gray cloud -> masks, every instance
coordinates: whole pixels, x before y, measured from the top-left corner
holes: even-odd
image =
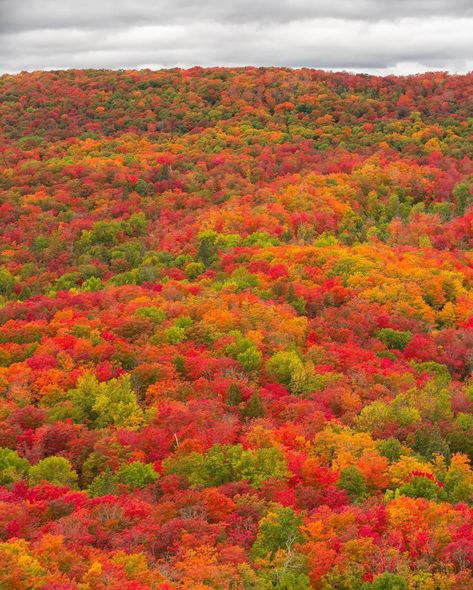
[[[376,73],[405,73],[436,69],[464,72],[473,69],[473,2],[465,0],[199,0],[0,0],[0,71],[13,72],[24,70],[92,67],[97,68],[186,67],[194,65],[273,65],[343,69]]]

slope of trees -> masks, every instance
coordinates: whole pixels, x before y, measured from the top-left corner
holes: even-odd
[[[0,76],[0,588],[7,590],[150,590],[468,590],[473,585],[473,77],[440,73],[384,78],[309,70],[196,68],[157,71],[68,71]]]

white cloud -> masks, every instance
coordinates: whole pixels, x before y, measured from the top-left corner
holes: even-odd
[[[123,68],[226,65],[277,65],[293,67],[309,67],[398,74],[437,69],[464,72],[473,68],[473,3],[469,0],[447,1],[439,0],[343,0],[339,1],[311,0],[219,0],[112,0],[74,2],[70,0],[0,0],[1,22],[0,71],[16,72],[22,70],[73,68]]]

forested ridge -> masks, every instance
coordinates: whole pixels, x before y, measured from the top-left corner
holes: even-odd
[[[149,71],[71,70],[0,75],[0,590],[473,590],[473,75],[455,76],[440,72],[404,77],[379,77],[301,69],[247,67]]]

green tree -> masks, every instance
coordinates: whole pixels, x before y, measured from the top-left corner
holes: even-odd
[[[97,277],[93,276],[88,278],[82,283],[81,287],[81,291],[88,292],[94,292],[99,291],[104,288],[104,285],[101,279]]]
[[[226,353],[241,363],[246,372],[250,372],[259,369],[262,361],[262,355],[255,344],[251,339],[245,337],[239,331],[235,331],[230,334],[236,338],[234,342],[226,347]]]
[[[408,331],[402,331],[396,330],[389,328],[383,328],[378,331],[377,336],[388,348],[396,350],[402,350],[405,348],[412,338],[413,334]]]
[[[5,266],[0,266],[0,295],[9,296],[13,291],[15,284],[15,280],[13,276],[9,270]]]
[[[238,362],[240,362],[242,366],[245,371],[250,372],[259,369],[262,362],[262,354],[255,345],[251,345],[253,346],[248,347],[245,351],[238,354],[237,357]]]
[[[166,318],[164,311],[154,306],[147,306],[136,309],[134,313],[139,316],[151,319],[156,324],[161,324]]]
[[[63,274],[59,279],[57,279],[54,285],[54,291],[65,291],[77,287],[78,284],[81,278],[81,274],[78,272],[71,272]]]
[[[379,452],[391,462],[398,461],[401,456],[402,452],[402,445],[398,439],[393,437],[391,437],[388,439],[380,441],[377,445]]]
[[[186,336],[185,329],[176,325],[174,325],[165,330],[166,341],[171,344],[177,344],[183,341]]]
[[[451,458],[451,452],[448,443],[443,438],[437,425],[430,429],[419,429],[415,431],[412,447],[415,452],[421,455],[430,461],[435,455],[439,454],[443,455],[448,463]]]
[[[281,351],[276,353],[270,358],[266,364],[266,371],[279,382],[285,385],[289,386],[292,378],[295,373],[304,369],[304,365],[298,355],[292,351]]]
[[[425,476],[413,476],[408,483],[403,484],[398,490],[401,495],[416,498],[425,498],[431,500],[446,500],[446,491],[429,478]]]
[[[185,378],[187,375],[187,369],[186,362],[184,357],[180,355],[178,355],[173,359],[173,363],[177,371],[181,377]]]
[[[300,560],[300,555],[296,554],[287,565],[280,567],[272,567],[264,569],[259,575],[257,588],[254,590],[311,590],[312,588],[308,576],[302,572],[287,571],[298,567],[296,560]]]
[[[364,476],[356,466],[350,466],[341,469],[338,485],[339,488],[346,491],[349,495],[353,497],[357,500],[361,500],[368,494],[368,490]]]
[[[321,590],[361,590],[363,583],[363,567],[358,564],[345,564],[345,567],[336,566],[329,571],[323,578]]]
[[[255,391],[247,402],[243,411],[244,416],[248,418],[257,418],[261,417],[265,415],[265,409],[258,392]]]
[[[242,400],[242,395],[240,387],[236,383],[232,383],[228,388],[226,395],[226,401],[228,405],[233,406],[237,406]]]
[[[124,375],[119,378],[111,380],[105,383],[101,384],[99,391],[92,408],[96,416],[95,423],[98,427],[105,427],[111,425],[125,427],[137,427],[141,422],[143,416],[143,412],[131,387],[130,375]]]
[[[206,230],[201,232],[200,231],[198,238],[199,242],[198,246],[197,259],[201,261],[207,268],[217,261],[219,251],[235,247],[241,243],[241,236],[238,234],[221,234],[211,230]]]
[[[70,390],[68,394],[75,408],[78,422],[82,422],[87,419],[93,423],[98,416],[94,409],[94,403],[101,390],[101,386],[96,377],[91,374],[86,374],[81,377],[78,380],[76,388]]]
[[[117,482],[110,468],[107,466],[103,472],[97,475],[87,489],[89,496],[94,497],[98,497],[111,494],[116,494],[118,489]]]
[[[0,485],[6,485],[18,481],[27,477],[30,465],[26,459],[22,458],[18,455],[17,451],[6,448],[0,448]]]
[[[102,220],[95,223],[90,230],[84,230],[79,241],[80,251],[86,252],[91,245],[96,245],[98,244],[109,247],[117,245],[118,235],[121,229],[121,224],[117,221],[104,221]]]
[[[254,450],[248,449],[243,449],[242,445],[222,445],[216,444],[204,454],[193,452],[183,455],[178,454],[163,461],[163,466],[165,474],[174,474],[186,477],[192,487],[205,487],[222,485],[229,482],[247,480],[256,488],[260,487],[263,482],[271,478],[281,479],[289,476],[285,458],[279,449],[273,447]]]
[[[252,457],[246,470],[242,465],[240,468],[238,479],[248,479],[253,486],[259,488],[263,482],[269,479],[283,479],[288,477],[289,473],[283,453],[277,447],[264,447],[252,452]]]
[[[202,262],[205,267],[210,267],[218,258],[217,236],[216,232],[209,232],[202,232],[199,236],[199,242],[197,256],[198,260]]]
[[[196,278],[200,275],[205,271],[205,266],[203,262],[190,262],[184,267],[184,271],[189,279],[194,279]]]
[[[185,477],[193,487],[207,485],[206,476],[204,473],[204,466],[205,458],[203,454],[194,451],[184,455],[176,455],[168,457],[162,462],[164,473],[167,475],[171,474]],[[227,477],[222,475],[225,483]],[[208,485],[213,485],[210,482]]]
[[[86,419],[90,421],[93,426],[101,428],[111,425],[129,427],[135,427],[140,424],[143,413],[135,394],[131,387],[131,375],[125,375],[107,382],[99,383],[95,375],[87,374],[78,379],[77,387],[68,393],[78,415],[76,419],[80,422]]]
[[[44,481],[50,482],[56,485],[66,485],[73,488],[77,488],[77,474],[73,469],[69,461],[63,457],[57,456],[52,456],[41,460],[30,468],[29,475],[29,480],[32,485],[37,485]]]
[[[374,581],[370,583],[367,583],[362,586],[362,590],[408,590],[408,586],[402,577],[396,575],[388,572],[386,572],[381,575],[376,577]]]
[[[147,227],[148,224],[144,212],[139,212],[137,213],[133,213],[127,220],[123,222],[123,229],[128,236],[136,235],[134,236],[142,236],[146,235]]]
[[[151,464],[146,464],[135,460],[134,462],[123,465],[115,475],[115,478],[118,483],[129,485],[132,489],[137,488],[141,489],[147,485],[153,483],[157,480],[158,475]]]
[[[466,209],[473,201],[473,196],[472,187],[469,183],[465,182],[461,182],[456,185],[453,189],[453,195],[455,202],[458,214],[463,215]]]
[[[271,511],[261,520],[256,538],[251,549],[251,554],[254,559],[259,558],[273,558],[278,550],[282,549],[287,550],[293,548],[295,544],[301,543],[305,538],[300,529],[302,522],[302,516],[298,514],[290,507],[284,507],[280,505],[275,505]]]
[[[233,271],[229,279],[225,284],[233,284],[236,288],[237,292],[240,292],[248,288],[256,287],[259,283],[259,280],[257,276],[251,273],[243,266],[239,266],[238,268]]]

